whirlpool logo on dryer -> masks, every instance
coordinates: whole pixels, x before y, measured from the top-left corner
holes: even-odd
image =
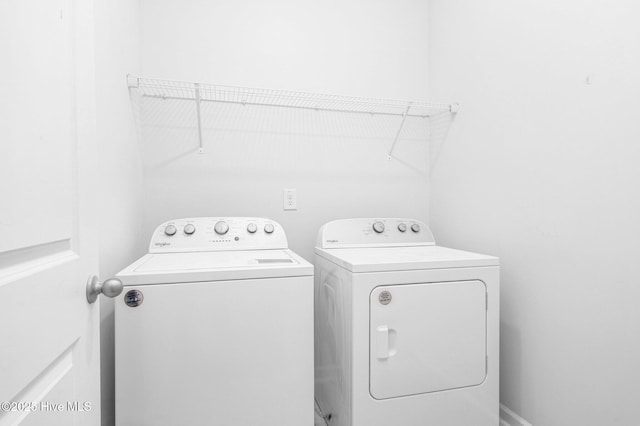
[[[155,242],[155,244],[153,244],[157,247],[162,247],[169,246],[172,244],[169,242]]]

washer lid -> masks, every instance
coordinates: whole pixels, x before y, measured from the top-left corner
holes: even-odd
[[[267,250],[194,252],[186,253],[161,253],[147,254],[119,273],[117,277],[122,280],[125,285],[140,285],[193,282],[269,278],[301,276],[309,276],[313,274],[313,269],[312,265],[289,249],[281,250]]]
[[[315,249],[316,254],[352,272],[375,272],[432,269],[489,266],[498,266],[500,260],[496,257],[484,255],[437,246],[415,246],[413,247],[383,247],[369,248]]]

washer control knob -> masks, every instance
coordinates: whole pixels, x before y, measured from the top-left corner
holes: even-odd
[[[264,227],[264,232],[268,234],[269,234],[273,233],[275,229],[273,224],[269,223],[266,223]]]
[[[229,227],[227,223],[223,221],[219,221],[215,224],[214,228],[215,232],[219,235],[223,235],[227,233],[229,229]]]
[[[176,234],[177,230],[176,226],[171,224],[170,224],[165,227],[164,232],[167,236],[172,236]]]
[[[411,225],[411,230],[416,233],[418,233],[420,230],[420,225],[416,223],[415,223]]]
[[[382,222],[378,221],[373,224],[373,229],[376,233],[380,233],[384,232],[385,228],[384,224]]]
[[[401,232],[406,232],[407,230],[407,225],[404,223],[400,223],[398,226],[398,230]]]
[[[184,228],[184,233],[188,235],[191,235],[195,233],[196,229],[194,225],[192,224],[186,224]]]
[[[247,226],[247,232],[251,233],[252,234],[256,232],[257,230],[257,225],[254,223],[249,223]]]

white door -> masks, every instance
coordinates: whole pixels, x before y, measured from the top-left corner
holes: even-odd
[[[482,281],[468,281],[382,286],[373,289],[370,298],[370,391],[375,399],[385,399],[478,385],[484,381],[486,374],[486,286]]]
[[[95,129],[93,50],[93,13],[91,1],[67,0],[1,0],[0,6],[0,322],[2,333],[0,344],[0,425],[98,425],[100,420],[99,375],[99,306],[86,302],[85,287],[88,276],[97,271],[96,223],[92,197],[94,177]]]

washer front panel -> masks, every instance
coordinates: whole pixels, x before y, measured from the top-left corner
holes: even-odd
[[[313,424],[313,279],[309,277],[300,277],[157,285],[125,288],[125,292],[138,291],[145,299],[137,306],[128,305],[122,294],[115,301],[116,424],[126,426],[226,425],[241,426],[297,426]]]

